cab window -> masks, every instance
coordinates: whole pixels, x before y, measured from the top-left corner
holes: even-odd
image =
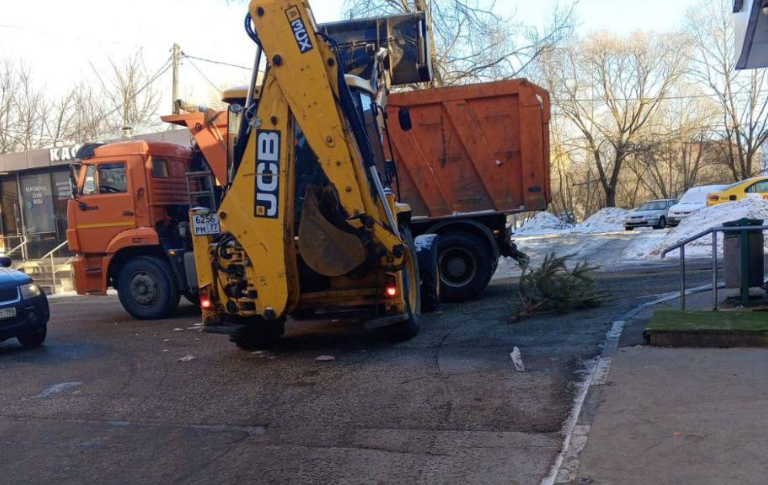
[[[377,114],[377,110],[372,98],[369,93],[360,92],[360,105],[369,141],[375,157],[376,164],[383,178],[386,179],[384,167],[383,150],[379,129]],[[389,180],[384,180],[388,186]]]
[[[101,194],[106,194],[123,193],[127,192],[127,185],[125,163],[120,162],[118,163],[107,163],[98,165],[98,192]]]
[[[169,178],[168,164],[167,160],[161,159],[152,159],[151,173],[153,178]]]
[[[98,193],[98,190],[96,178],[96,169],[94,165],[88,165],[86,168],[86,172],[83,185],[82,191],[82,195],[93,195]]]
[[[748,193],[768,193],[768,180],[764,180],[756,183],[747,188],[746,191]]]

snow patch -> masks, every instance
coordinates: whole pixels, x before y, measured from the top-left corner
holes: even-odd
[[[744,199],[737,202],[730,202],[705,208],[684,219],[679,225],[660,238],[637,238],[625,251],[625,259],[660,259],[662,250],[710,228],[721,226],[727,222],[734,221],[744,218],[768,220],[768,201],[760,199]],[[686,249],[686,257],[711,257],[712,239],[709,235],[687,244]],[[722,253],[723,235],[718,237],[718,252]],[[672,251],[667,257],[679,257],[679,251]]]
[[[573,232],[586,233],[602,233],[609,232],[624,231],[624,221],[629,211],[625,209],[609,207],[601,209],[575,228]]]
[[[515,235],[520,236],[530,236],[543,235],[567,232],[573,228],[562,221],[556,216],[548,212],[540,212],[526,222],[520,230],[515,231]]]
[[[574,226],[571,226],[563,222],[553,214],[546,212],[539,213],[524,224],[520,230],[516,231],[515,235],[520,236],[536,236],[556,234],[577,233],[582,233],[586,234],[615,232],[624,230],[623,222],[629,211],[625,209],[617,208],[604,208],[595,213],[585,221]]]

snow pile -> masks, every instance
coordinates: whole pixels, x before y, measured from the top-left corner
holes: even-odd
[[[575,228],[573,232],[586,233],[598,233],[623,231],[624,227],[623,223],[629,211],[625,209],[609,207],[601,209]]]
[[[544,235],[564,232],[571,229],[571,227],[563,222],[556,216],[548,212],[540,212],[526,222],[524,224],[521,229],[514,232],[518,236],[527,236]]]
[[[744,199],[737,202],[732,202],[704,208],[683,220],[679,225],[660,238],[638,238],[625,252],[625,257],[629,259],[658,259],[664,249],[710,228],[720,226],[724,223],[744,218],[768,220],[768,201],[760,199]],[[704,257],[711,256],[712,239],[709,235],[690,243],[686,247],[686,257]],[[718,237],[718,252],[722,251],[723,236]],[[678,251],[671,252],[667,257],[678,257]]]

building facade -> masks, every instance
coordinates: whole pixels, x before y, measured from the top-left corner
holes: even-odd
[[[70,145],[10,154],[0,154],[0,216],[1,250],[15,259],[37,259],[66,242],[67,222],[66,218],[67,202],[72,196],[71,173],[77,163],[75,158],[79,145]],[[186,130],[175,130],[160,133],[131,137],[136,139],[168,141],[188,145],[191,138]],[[68,254],[65,244],[55,255],[62,256]]]

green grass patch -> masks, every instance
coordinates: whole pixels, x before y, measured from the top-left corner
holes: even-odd
[[[673,310],[657,310],[646,327],[646,332],[651,333],[683,332],[690,333],[728,333],[751,334],[768,334],[768,312],[705,311],[689,312],[684,312]]]

